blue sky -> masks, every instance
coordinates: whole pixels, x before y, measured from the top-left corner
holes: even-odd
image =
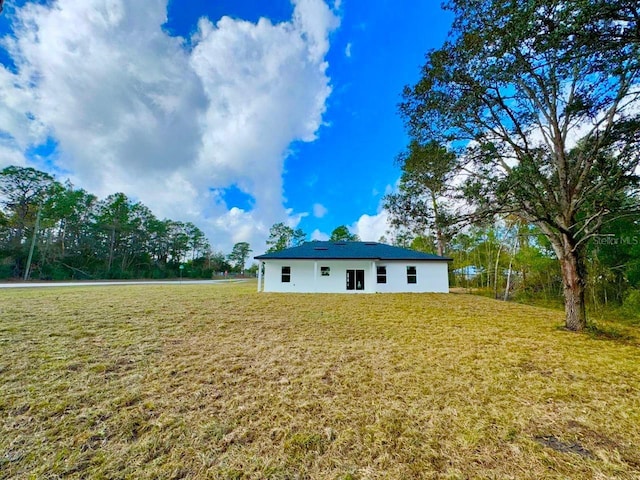
[[[439,2],[383,1],[261,0],[170,0],[69,0],[26,2],[8,0],[0,20],[0,63],[0,120],[0,167],[15,163],[45,169],[101,196],[120,191],[147,204],[158,216],[194,222],[204,230],[216,248],[227,250],[237,241],[250,241],[256,253],[262,252],[269,226],[281,220],[320,239],[343,223],[367,240],[377,240],[387,227],[380,199],[400,177],[394,158],[408,142],[397,109],[403,85],[417,81],[426,50],[439,47],[445,39],[452,17],[440,9]]]

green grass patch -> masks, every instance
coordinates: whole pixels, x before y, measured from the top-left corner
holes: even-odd
[[[640,479],[640,335],[637,327],[599,320],[591,331],[579,335],[563,330],[563,312],[467,295],[422,294],[364,295],[256,294],[255,284],[235,285],[123,286],[0,291],[0,479],[44,478],[335,479],[597,478]]]

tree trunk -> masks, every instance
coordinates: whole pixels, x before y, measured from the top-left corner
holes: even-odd
[[[446,242],[445,243],[444,233],[442,229],[442,218],[441,218],[437,201],[436,195],[431,191],[432,206],[434,213],[434,219],[436,238],[437,256],[443,256],[445,252]]]
[[[115,227],[113,227],[111,233],[109,247],[109,251],[107,265],[107,269],[110,273],[111,270],[114,256],[115,242]]]
[[[502,248],[502,243],[500,243],[499,246],[497,253],[495,264],[494,275],[494,298],[497,299],[498,297],[498,275],[499,265],[500,255]]]
[[[566,317],[565,322],[566,328],[573,331],[581,331],[585,329],[586,325],[585,298],[585,267],[581,249],[574,250],[569,242],[565,240],[563,247],[563,254],[560,259],[563,282],[563,289],[565,305],[565,313]]]
[[[557,235],[552,232],[547,224],[541,222],[537,224],[547,236],[560,263],[563,285],[563,291],[565,306],[565,325],[568,330],[575,331],[582,331],[587,327],[585,304],[586,269],[584,254],[584,245],[578,245],[578,241],[570,234],[564,233]]]
[[[508,301],[509,297],[509,294],[511,286],[511,278],[512,274],[513,260],[517,246],[518,241],[517,236],[514,241],[510,256],[508,271],[507,277],[504,297],[504,301]]]
[[[59,236],[61,247],[61,257],[64,258],[65,256],[65,239],[66,235],[67,223],[65,219],[63,219],[62,218],[59,232]]]
[[[520,250],[528,249],[529,243],[528,230],[525,232],[522,231],[522,225],[520,224],[518,228],[518,235],[517,237]],[[522,281],[521,290],[526,293],[527,285],[527,267],[526,262],[522,262],[521,267],[521,273]]]
[[[443,234],[441,229],[437,227],[436,229],[437,249],[437,255],[440,256],[444,256],[445,250]]]

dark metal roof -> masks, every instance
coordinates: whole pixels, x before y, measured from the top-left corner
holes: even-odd
[[[451,258],[416,251],[404,248],[392,246],[375,242],[343,242],[316,241],[307,242],[302,245],[275,252],[265,254],[253,257],[258,260],[279,259],[322,259],[327,260],[331,259],[397,260],[428,261],[451,261]]]

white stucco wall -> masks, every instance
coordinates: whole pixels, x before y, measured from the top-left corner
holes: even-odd
[[[433,292],[448,293],[449,289],[448,278],[448,267],[447,262],[413,262],[388,261],[384,262],[378,262],[376,266],[386,266],[387,276],[387,284],[376,284],[377,292],[393,293],[408,292],[420,292],[418,293]],[[407,282],[407,266],[416,266],[416,284],[411,284]]]
[[[333,260],[329,261],[317,260],[265,260],[264,284],[263,291],[268,292],[331,293],[420,292],[448,292],[448,269],[447,262],[411,262],[397,261],[377,262],[366,260]],[[365,280],[365,290],[346,290],[346,283],[347,269],[364,270]],[[377,284],[377,266],[386,266],[387,272],[387,284]],[[407,265],[415,266],[417,274],[417,283],[411,284],[407,282]],[[291,280],[288,284],[281,281],[282,265],[291,267]],[[329,267],[330,272],[329,276],[321,276],[321,267]]]
[[[375,293],[375,278],[371,275],[372,261],[349,261],[348,263],[339,261],[317,261],[317,271],[314,276],[315,261],[305,260],[271,260],[265,261],[264,292],[294,292],[343,293]],[[346,290],[346,273],[347,269],[365,270],[365,291]],[[291,266],[291,280],[288,284],[281,282],[281,266]],[[321,276],[321,267],[330,267],[329,276]]]

